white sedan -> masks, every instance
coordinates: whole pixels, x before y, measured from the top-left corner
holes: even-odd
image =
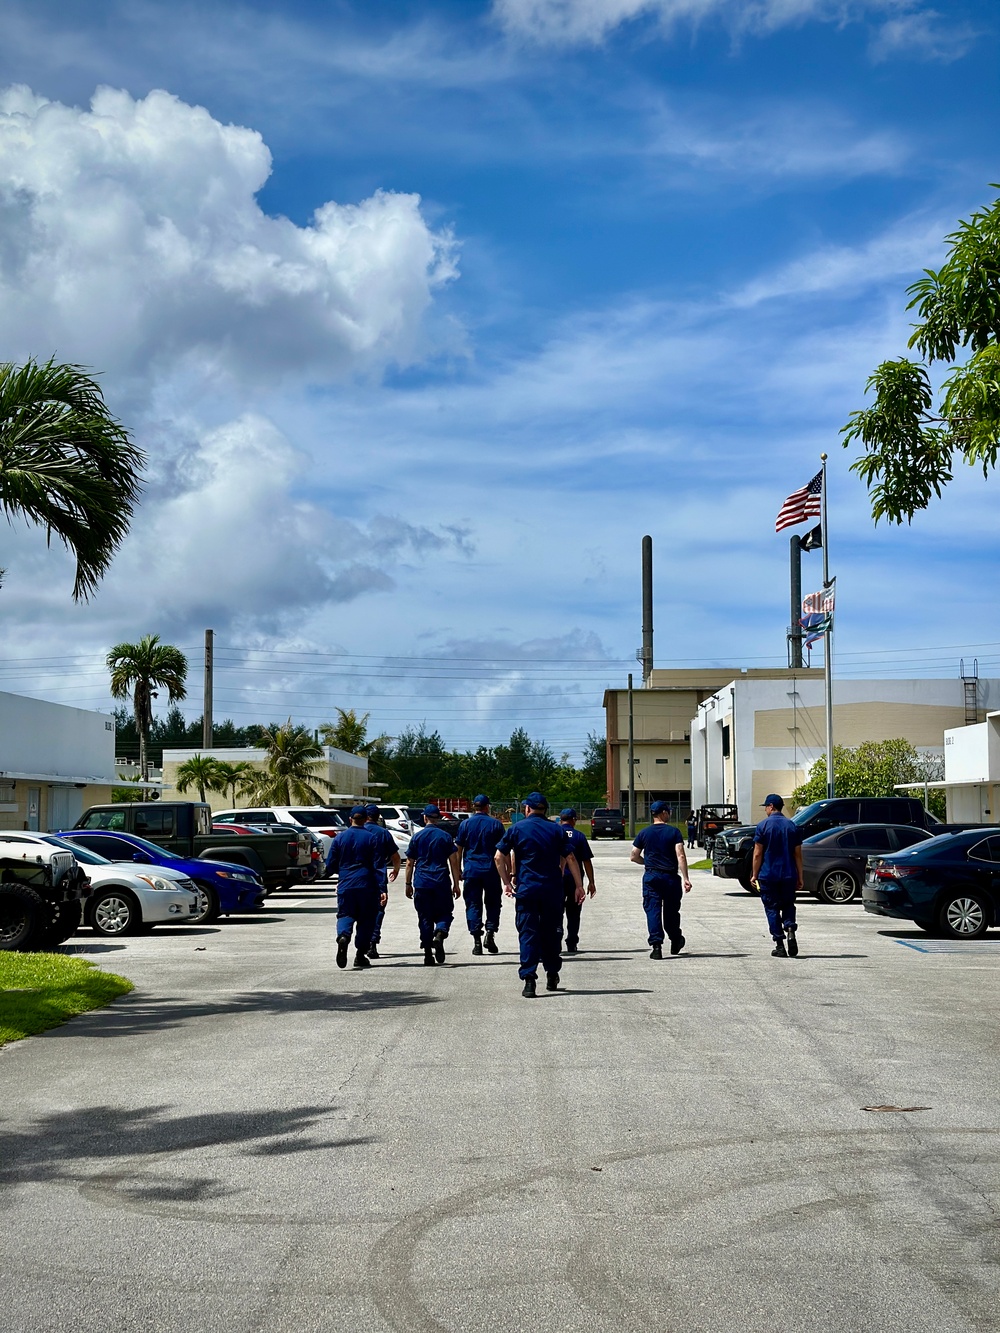
[[[83,921],[98,934],[105,936],[122,936],[162,923],[183,923],[199,913],[199,892],[193,881],[181,872],[162,866],[141,867],[132,862],[112,862],[92,851],[69,843],[52,835],[36,835],[42,840],[72,853],[84,870],[93,887],[84,904]]]

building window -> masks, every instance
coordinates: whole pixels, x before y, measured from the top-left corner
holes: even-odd
[[[685,758],[683,763],[690,765],[691,761],[691,759],[689,758]]]
[[[668,758],[657,758],[654,762],[658,765],[664,765],[668,763]]]
[[[725,760],[730,757],[730,725],[724,725],[722,729],[722,756]]]
[[[14,804],[16,801],[16,792],[14,783],[8,782],[0,782],[0,804]]]

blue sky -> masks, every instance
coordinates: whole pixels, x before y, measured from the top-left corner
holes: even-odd
[[[905,285],[942,256],[942,237],[997,181],[998,26],[993,5],[961,0],[938,8],[907,0],[497,0],[497,4],[18,4],[5,6],[0,154],[0,359],[54,354],[100,368],[109,400],[151,453],[150,487],[134,531],[96,600],[71,607],[69,563],[19,529],[1,539],[6,653],[0,686],[88,706],[108,705],[101,659],[109,643],[153,631],[194,650],[207,624],[221,643],[218,712],[246,721],[293,714],[316,725],[339,704],[373,711],[372,724],[391,733],[422,719],[459,746],[503,738],[517,722],[571,754],[601,722],[601,689],[622,682],[639,639],[638,571],[641,534],[655,537],[657,664],[782,663],[787,612],[787,540],[772,533],[779,503],[831,453],[831,555],[839,586],[838,670],[846,674],[956,674],[961,654],[998,664],[997,595],[981,584],[998,557],[992,482],[963,471],[943,501],[905,530],[876,530],[837,436],[875,363],[906,348]],[[804,582],[818,582],[818,557],[808,558]]]

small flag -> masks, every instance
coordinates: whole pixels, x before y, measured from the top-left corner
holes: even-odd
[[[803,599],[802,612],[804,618],[817,615],[828,616],[833,614],[835,607],[835,579],[825,588],[819,592],[809,594]]]
[[[822,538],[822,525],[818,524],[800,539],[800,549],[804,551],[809,551],[821,549],[823,545]]]
[[[832,626],[832,615],[810,614],[802,617],[799,623],[806,633],[803,639],[803,647],[810,647],[819,639],[823,637]]]
[[[776,534],[787,527],[803,522],[810,518],[820,517],[822,484],[823,475],[821,470],[809,482],[806,486],[794,492],[785,500],[777,517],[775,527]]]

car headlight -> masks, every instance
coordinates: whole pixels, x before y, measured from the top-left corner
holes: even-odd
[[[148,875],[142,875],[137,876],[155,890],[166,891],[171,891],[175,889],[176,885],[161,878],[156,876]]]
[[[217,873],[222,877],[242,882],[255,883],[256,877],[251,873],[241,873],[220,869]]]

